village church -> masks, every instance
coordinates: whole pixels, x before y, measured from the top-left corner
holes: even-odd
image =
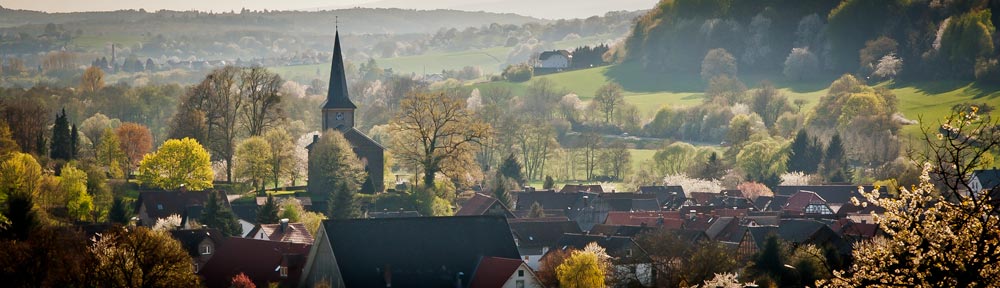
[[[380,144],[355,128],[355,111],[357,107],[349,98],[347,83],[338,31],[335,37],[328,93],[327,98],[322,107],[322,134],[331,129],[340,131],[349,143],[364,166],[367,176],[361,188],[361,193],[376,193],[384,191],[383,175],[384,171],[384,147]],[[307,189],[309,193],[320,199],[326,199],[332,187],[322,187],[322,181],[309,181]],[[308,166],[309,180],[320,178],[314,164],[310,162]],[[312,145],[318,140],[318,134],[308,147],[310,154]]]

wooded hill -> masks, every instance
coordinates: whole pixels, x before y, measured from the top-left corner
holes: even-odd
[[[817,70],[835,73],[856,73],[863,76],[871,75],[885,56],[901,60],[902,69],[897,76],[910,79],[998,79],[996,25],[1000,20],[1000,1],[977,0],[963,1],[890,1],[830,0],[808,1],[785,0],[745,1],[721,0],[664,0],[637,22],[627,42],[627,49],[619,50],[619,56],[642,63],[650,71],[697,71],[707,51],[723,47],[739,61],[741,71],[781,72],[793,48],[802,48],[818,60]]]

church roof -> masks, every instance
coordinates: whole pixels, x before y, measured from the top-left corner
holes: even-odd
[[[327,99],[323,105],[322,109],[333,109],[344,108],[357,109],[356,105],[349,98],[342,54],[338,31],[335,37],[335,43],[332,61],[328,94]]]

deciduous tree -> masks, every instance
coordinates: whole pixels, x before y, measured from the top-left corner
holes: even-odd
[[[87,176],[85,172],[72,165],[67,165],[62,168],[60,187],[63,193],[65,193],[67,202],[66,206],[72,220],[86,220],[93,208],[93,199],[87,192]]]
[[[319,193],[328,193],[332,196],[328,198],[328,216],[333,219],[342,219],[350,217],[354,208],[353,201],[354,195],[360,190],[360,186],[366,176],[363,165],[351,148],[351,146],[340,132],[335,130],[326,130],[314,145],[308,159],[312,166],[308,180],[318,182],[318,186],[328,190]]]
[[[91,66],[86,69],[83,74],[81,78],[80,88],[83,92],[88,93],[94,93],[101,90],[104,86],[104,73],[100,68],[95,66]]]
[[[124,161],[125,175],[131,175],[133,171],[142,159],[152,148],[152,135],[150,131],[146,126],[136,123],[127,122],[118,127],[115,131],[118,137],[121,149],[125,157]]]
[[[721,48],[717,48],[708,51],[703,60],[701,66],[701,76],[704,81],[707,81],[715,77],[724,75],[730,77],[737,77],[737,64],[735,58],[725,49]]]
[[[595,93],[595,95],[591,103],[599,111],[604,115],[604,123],[611,123],[611,121],[614,117],[616,109],[624,103],[623,88],[618,84],[614,82],[609,82],[599,88]]]
[[[141,227],[115,228],[106,232],[90,247],[90,251],[94,258],[94,263],[90,266],[90,272],[95,280],[95,285],[114,287],[177,287],[181,286],[192,287],[199,286],[199,277],[195,275],[190,256],[178,242],[170,237],[166,232],[152,230]]]
[[[393,139],[394,155],[403,162],[418,165],[423,173],[422,181],[424,186],[430,188],[434,187],[435,176],[439,171],[452,178],[463,177],[474,164],[474,155],[482,140],[490,135],[491,129],[489,125],[476,118],[465,106],[465,101],[454,96],[444,94],[416,93],[403,100],[400,107],[391,124],[395,135]]]
[[[556,269],[560,287],[574,288],[595,287],[604,287],[606,274],[600,262],[600,256],[593,252],[581,250],[572,252],[570,256],[561,264]]]
[[[167,140],[156,152],[147,154],[139,164],[138,181],[144,185],[165,189],[176,189],[183,184],[190,190],[201,190],[213,187],[214,174],[211,165],[209,153],[196,141],[190,138]]]
[[[250,180],[254,189],[263,190],[265,181],[271,174],[272,170],[271,148],[269,143],[262,136],[253,136],[242,141],[238,146],[236,152],[236,177]]]

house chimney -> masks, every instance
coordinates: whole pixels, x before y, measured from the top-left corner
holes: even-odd
[[[280,223],[279,230],[281,233],[285,233],[286,229],[287,230],[289,222],[289,219],[287,218],[282,218],[284,219],[280,219]]]

